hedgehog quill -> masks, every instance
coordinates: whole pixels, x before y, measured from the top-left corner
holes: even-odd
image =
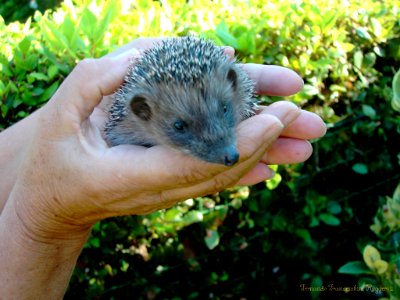
[[[106,139],[111,146],[126,144],[140,145],[148,147],[156,145],[165,145],[208,162],[231,166],[239,161],[239,153],[237,149],[235,129],[239,122],[255,114],[256,102],[254,95],[254,83],[233,59],[228,57],[221,48],[206,40],[193,37],[167,39],[145,52],[130,67],[123,84],[115,93],[105,128]]]

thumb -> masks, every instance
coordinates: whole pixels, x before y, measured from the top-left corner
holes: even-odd
[[[133,58],[139,56],[139,52],[135,49],[132,49],[123,53],[116,57],[105,57],[97,59],[85,59],[78,63],[77,65],[61,85],[49,103],[56,110],[54,115],[58,116],[58,122],[64,125],[71,124],[75,128],[76,124],[80,124],[88,118],[95,107],[99,104],[103,97],[112,94],[123,82],[124,77]]]

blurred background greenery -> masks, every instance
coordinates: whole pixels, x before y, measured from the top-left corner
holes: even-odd
[[[305,164],[274,166],[278,174],[271,180],[252,187],[239,187],[202,198],[189,199],[170,209],[143,216],[115,218],[96,223],[92,235],[81,254],[65,299],[396,299],[400,299],[400,190],[399,186],[400,78],[398,71],[400,67],[400,12],[398,2],[393,0],[335,1],[315,0],[303,1],[211,1],[207,0],[151,1],[15,1],[3,0],[0,6],[0,100],[0,130],[13,124],[45,103],[78,61],[85,57],[99,57],[137,37],[198,35],[214,40],[217,44],[233,46],[240,61],[287,66],[293,69],[305,79],[305,88],[289,99],[301,107],[318,113],[328,125],[326,137],[313,142],[314,154]],[[262,101],[268,105],[280,97],[263,97]]]

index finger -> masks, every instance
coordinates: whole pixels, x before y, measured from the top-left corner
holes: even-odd
[[[301,77],[297,73],[290,69],[284,67],[273,65],[266,65],[254,64],[251,63],[247,64],[242,64],[243,69],[247,72],[249,76],[256,84],[255,89],[257,94],[276,96],[287,96],[292,95],[300,91],[303,87],[304,83]]]

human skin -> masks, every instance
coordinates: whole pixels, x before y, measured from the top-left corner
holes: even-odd
[[[0,133],[0,210],[0,299],[61,299],[67,286],[73,268],[94,223],[105,218],[122,215],[146,214],[164,208],[170,207],[179,201],[220,191],[227,187],[239,184],[254,184],[267,179],[274,175],[266,164],[298,163],[306,160],[311,154],[312,148],[308,140],[322,136],[325,132],[325,126],[320,118],[314,114],[301,110],[289,102],[278,102],[266,107],[261,107],[258,114],[240,123],[237,132],[240,161],[232,167],[207,163],[162,146],[147,148],[130,145],[123,145],[110,148],[102,138],[102,129],[106,120],[105,103],[122,82],[131,58],[140,54],[134,48],[141,50],[152,45],[155,39],[138,39],[112,55],[99,59],[86,59],[78,64],[48,103],[29,117]],[[289,95],[301,90],[303,82],[300,77],[290,70],[280,67],[249,64],[242,66],[256,83],[256,89],[260,94]]]

